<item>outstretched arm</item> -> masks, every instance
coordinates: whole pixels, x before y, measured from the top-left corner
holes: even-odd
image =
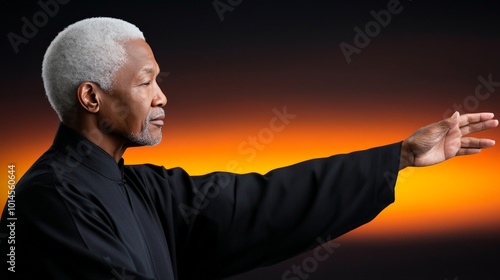
[[[401,152],[400,169],[410,166],[420,167],[427,166],[439,163],[456,156],[475,154],[481,151],[481,149],[491,147],[495,144],[494,140],[490,139],[470,137],[466,136],[470,133],[476,132],[493,128],[498,126],[498,120],[494,119],[494,113],[477,113],[460,115],[459,112],[455,112],[451,117],[418,129],[411,135],[403,141]]]

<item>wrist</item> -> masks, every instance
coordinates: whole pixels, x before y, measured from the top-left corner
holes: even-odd
[[[401,147],[400,162],[399,166],[399,170],[401,170],[407,167],[412,166],[413,166],[414,160],[414,156],[409,147],[409,145],[405,139],[402,143]]]

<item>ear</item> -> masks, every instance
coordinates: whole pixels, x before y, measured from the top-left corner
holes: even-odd
[[[100,108],[100,96],[103,92],[99,85],[95,83],[91,82],[83,82],[78,86],[77,91],[77,97],[79,102],[83,108],[87,111],[91,113],[97,113]]]

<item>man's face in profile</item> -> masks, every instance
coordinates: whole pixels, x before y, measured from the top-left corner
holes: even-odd
[[[161,141],[162,137],[161,129],[163,125],[164,113],[163,107],[167,101],[166,97],[161,90],[156,82],[156,78],[160,70],[152,51],[148,44],[142,39],[128,40],[124,45],[125,50],[127,54],[127,61],[117,72],[114,80],[113,91],[109,94],[102,95],[101,106],[99,113],[99,121],[109,123],[113,134],[118,138],[125,139],[128,146],[156,145]]]

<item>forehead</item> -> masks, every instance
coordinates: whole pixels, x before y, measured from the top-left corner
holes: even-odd
[[[144,40],[140,39],[135,39],[124,42],[124,46],[127,57],[127,60],[123,67],[127,71],[132,73],[130,74],[137,74],[140,72],[144,72],[149,73],[158,71],[158,65],[154,57],[152,50],[148,44]]]

